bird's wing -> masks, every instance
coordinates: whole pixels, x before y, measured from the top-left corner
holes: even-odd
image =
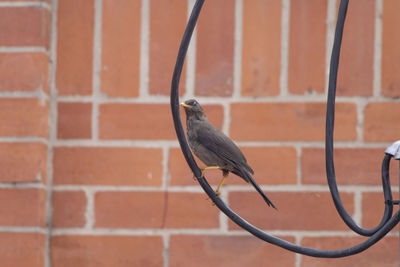
[[[197,138],[201,145],[202,145],[214,153],[228,163],[234,166],[240,171],[241,175],[246,181],[251,183],[259,194],[261,195],[268,205],[276,209],[275,205],[272,202],[264,193],[248,172],[253,173],[253,171],[247,163],[245,157],[239,149],[233,142],[233,141],[220,131],[212,125],[208,124],[203,126],[198,129],[198,136]]]
[[[251,168],[247,163],[246,159],[240,150],[232,140],[212,125],[208,123],[199,127],[198,132],[197,139],[201,145],[214,153],[221,158],[230,163],[234,165],[240,165],[246,169],[250,173],[254,174],[254,172]]]

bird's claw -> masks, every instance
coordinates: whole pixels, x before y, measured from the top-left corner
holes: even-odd
[[[219,192],[215,192],[218,197],[222,194]],[[216,205],[214,201],[212,204],[214,207]]]
[[[215,204],[213,200],[209,197],[207,197],[206,200],[211,202],[211,205],[214,206]]]
[[[214,201],[209,197],[207,197],[206,200],[210,200],[212,203],[211,202],[212,206],[215,206],[216,205]],[[216,196],[220,197],[219,196],[222,194],[219,192],[215,192]]]

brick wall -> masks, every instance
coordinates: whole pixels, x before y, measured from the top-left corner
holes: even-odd
[[[179,43],[193,0],[16,0],[0,2],[0,257],[3,266],[61,267],[78,266],[284,266],[294,267],[317,266],[398,266],[398,239],[396,230],[363,254],[344,259],[326,260],[296,255],[264,243],[242,231],[213,206],[195,181],[181,154],[174,131],[169,106],[170,81]],[[206,0],[187,58],[181,82],[181,99],[197,98],[214,124],[237,141],[255,172],[255,178],[279,209],[279,213],[267,207],[251,186],[232,175],[222,190],[222,198],[244,218],[258,227],[294,243],[315,248],[335,249],[348,247],[365,240],[351,233],[336,213],[326,182],[324,164],[324,133],[328,67],[333,37],[338,0]],[[380,179],[380,166],[385,147],[400,138],[400,55],[399,0],[360,0],[350,2],[343,43],[339,75],[335,135],[335,154],[337,178],[345,207],[357,222],[366,227],[376,226],[383,212]],[[212,185],[217,185],[221,176],[219,172],[209,171],[206,176]],[[392,163],[393,190],[397,196],[398,165]]]

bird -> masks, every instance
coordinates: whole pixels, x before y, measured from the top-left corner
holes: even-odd
[[[259,186],[255,181],[252,176],[254,173],[253,169],[249,166],[245,157],[241,151],[231,139],[209,122],[200,105],[199,102],[194,99],[190,99],[180,103],[186,114],[187,134],[190,148],[193,152],[207,167],[201,169],[202,173],[202,177],[205,170],[218,169],[222,171],[223,177],[216,190],[216,194],[219,195],[222,186],[230,172],[240,177],[248,183],[250,183],[263,198],[267,204],[275,209],[277,209],[270,199],[266,196]]]

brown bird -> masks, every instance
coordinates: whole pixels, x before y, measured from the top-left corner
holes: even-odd
[[[230,138],[211,124],[207,119],[199,103],[195,99],[191,99],[179,104],[184,107],[187,119],[187,133],[190,147],[194,153],[206,166],[206,167],[202,169],[202,172],[209,169],[218,169],[222,170],[223,178],[217,188],[216,194],[218,194],[230,171],[248,182],[252,184],[257,191],[263,198],[268,205],[276,209],[275,205],[270,200],[263,192],[251,175],[255,173],[248,164],[246,159],[240,150]]]

